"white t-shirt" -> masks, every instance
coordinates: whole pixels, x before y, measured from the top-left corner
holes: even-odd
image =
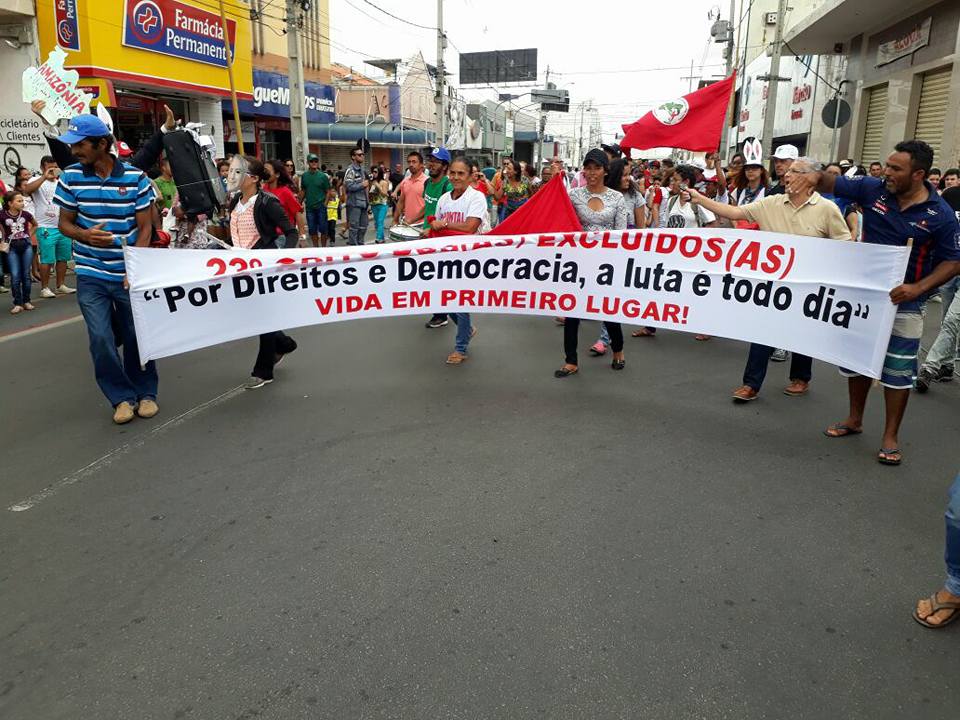
[[[696,207],[690,202],[682,204],[679,197],[671,202],[666,202],[666,222],[663,227],[672,228],[689,228],[700,227],[716,220],[716,216],[710,211],[705,208],[699,208],[699,221]]]
[[[477,233],[482,234],[490,231],[490,227],[487,210],[486,197],[479,191],[469,186],[459,198],[454,199],[451,192],[444,193],[438,201],[435,216],[439,220],[444,220],[451,224],[464,222],[469,218],[478,218],[482,221]]]
[[[39,227],[50,229],[54,229],[58,228],[59,215],[60,208],[52,202],[57,186],[57,180],[47,180],[40,185],[32,195],[32,199],[35,209],[33,213]]]

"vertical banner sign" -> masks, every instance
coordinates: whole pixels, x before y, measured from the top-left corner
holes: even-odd
[[[222,25],[218,14],[175,0],[125,0],[124,30],[122,44],[129,47],[210,64],[219,67],[227,67],[226,51],[223,44]],[[236,29],[236,20],[228,19],[227,23],[231,53],[235,53]]]
[[[57,44],[65,50],[80,51],[80,44],[77,9],[77,0],[55,0],[54,4]]]

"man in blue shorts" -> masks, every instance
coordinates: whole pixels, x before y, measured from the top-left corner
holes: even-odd
[[[933,163],[933,149],[923,141],[912,140],[899,143],[887,159],[882,178],[864,176],[848,177],[817,173],[804,176],[815,182],[817,191],[857,203],[863,210],[863,242],[902,246],[913,240],[904,283],[891,290],[890,299],[898,308],[881,375],[885,401],[885,425],[877,461],[889,465],[899,465],[902,457],[898,434],[917,371],[917,357],[923,329],[922,306],[931,292],[960,273],[960,226],[953,212],[926,178]],[[848,418],[825,429],[827,437],[838,438],[861,433],[865,406],[872,379],[840,368],[841,373],[848,378],[850,408]]]
[[[44,156],[41,160],[41,176],[30,191],[35,207],[35,216],[38,227],[36,233],[38,243],[41,283],[40,297],[53,298],[58,294],[72,294],[77,292],[65,284],[67,264],[72,259],[72,241],[58,230],[60,208],[54,202],[59,173],[58,164],[52,156]],[[49,284],[52,269],[55,273],[55,283],[56,293],[50,289]]]

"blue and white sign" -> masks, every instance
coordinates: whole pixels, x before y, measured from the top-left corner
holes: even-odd
[[[227,58],[223,35],[223,28],[219,15],[175,0],[125,0],[125,18],[122,44],[126,46],[223,67],[227,67]],[[235,52],[236,30],[236,21],[228,18],[227,26],[231,52]]]
[[[288,77],[282,74],[257,70],[253,70],[253,100],[238,102],[240,112],[249,115],[289,118],[290,112],[290,94]],[[335,89],[331,86],[307,81],[305,85],[305,109],[308,122],[319,123],[332,123],[336,121],[335,108]],[[229,101],[224,101],[223,106],[225,112],[230,112],[232,107]]]

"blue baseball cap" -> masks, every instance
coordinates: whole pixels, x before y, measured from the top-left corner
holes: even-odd
[[[111,134],[105,123],[97,116],[90,114],[81,114],[71,119],[68,124],[67,131],[59,136],[59,140],[68,145],[77,143],[89,137],[100,137],[107,136]]]
[[[446,148],[442,147],[436,147],[432,152],[430,156],[439,161],[449,163],[451,159],[450,152]]]

